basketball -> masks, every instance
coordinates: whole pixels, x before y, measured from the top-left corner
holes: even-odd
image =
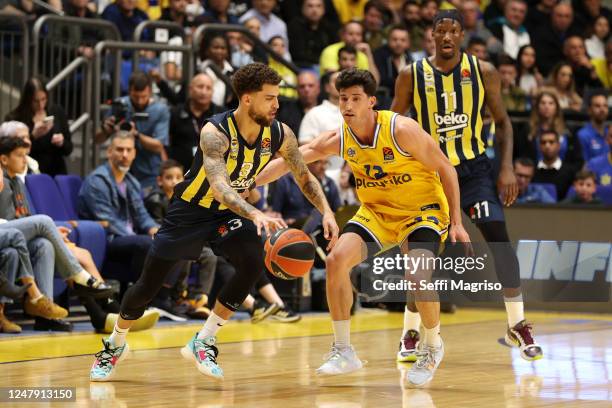
[[[313,265],[315,254],[315,249],[311,239],[307,234],[300,230],[289,228],[277,231],[266,240],[265,247],[265,264],[269,271],[276,276],[282,279],[289,280],[296,279],[303,276],[309,272]]]

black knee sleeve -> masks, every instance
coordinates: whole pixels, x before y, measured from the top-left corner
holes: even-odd
[[[500,221],[477,224],[480,230],[488,244],[494,258],[495,268],[498,279],[504,288],[516,288],[520,287],[520,272],[518,260],[515,252],[510,242],[505,223]]]
[[[144,262],[144,266],[142,272],[138,281],[127,290],[123,298],[120,315],[124,320],[136,320],[142,316],[147,306],[158,292],[166,279],[167,276],[179,261],[162,259],[148,254]]]
[[[418,228],[409,235],[407,239],[408,243],[409,250],[420,249],[431,251],[435,255],[437,255],[440,247],[440,235],[435,231],[431,229],[427,228]]]
[[[223,286],[217,300],[223,305],[229,309],[235,311],[241,306],[253,286],[259,279],[264,270],[263,244],[257,235],[254,233],[247,236],[234,236],[219,244],[219,249],[233,266],[236,272],[232,278]]]
[[[260,275],[255,284],[255,288],[256,290],[260,290],[263,287],[271,283],[264,269],[263,271]]]

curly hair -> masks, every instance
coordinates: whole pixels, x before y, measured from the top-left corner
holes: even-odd
[[[364,70],[353,68],[341,71],[335,82],[335,86],[338,91],[354,86],[362,86],[365,93],[369,96],[375,96],[377,88],[376,82],[371,72]]]
[[[281,82],[281,78],[278,73],[268,66],[261,63],[257,62],[248,64],[242,67],[235,72],[232,78],[232,84],[236,93],[238,98],[247,93],[258,92],[262,90],[264,84],[277,85]]]

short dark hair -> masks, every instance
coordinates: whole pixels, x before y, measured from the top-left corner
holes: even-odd
[[[345,45],[338,50],[338,58],[340,58],[341,53],[347,53],[352,54],[356,56],[357,55],[357,51],[355,47],[351,45]]]
[[[0,138],[0,155],[10,155],[14,151],[19,148],[29,148],[30,144],[21,138],[16,136],[10,136],[6,137]]]
[[[278,73],[268,66],[262,63],[256,62],[245,65],[237,70],[232,77],[232,84],[238,98],[247,93],[258,92],[262,90],[264,84],[277,85],[281,82],[281,78]]]
[[[136,91],[142,91],[149,87],[149,88],[153,85],[150,77],[146,72],[138,71],[131,74],[129,78],[129,84],[128,82],[129,89],[132,89]]]
[[[408,29],[405,25],[401,24],[394,24],[390,26],[388,30],[387,38],[389,38],[392,32],[395,31],[403,31],[409,34],[409,30]]]
[[[184,169],[184,168],[182,164],[181,164],[177,161],[173,159],[169,159],[161,163],[159,172],[159,176],[163,176],[164,172],[172,168],[179,168],[183,173]]]
[[[597,90],[590,94],[588,98],[588,105],[589,107],[592,105],[594,97],[604,97],[607,101],[608,96],[607,93],[601,90]]]
[[[576,173],[576,174],[574,178],[575,183],[577,181],[585,180],[591,178],[596,184],[597,182],[597,178],[594,172],[593,172],[589,170],[585,170],[583,169]]]
[[[433,23],[434,30],[436,26],[445,19],[455,20],[461,27],[462,31],[464,28],[464,24],[463,17],[460,12],[456,9],[449,9],[447,10],[442,10],[438,11],[438,12],[434,18]],[[423,1],[422,6],[426,4],[429,1]]]
[[[376,94],[377,86],[376,82],[371,72],[364,70],[353,68],[341,71],[335,83],[335,86],[338,91],[354,86],[362,86],[365,93],[369,96],[373,96]]]
[[[469,41],[468,42],[467,48],[469,48],[475,45],[481,45],[486,47],[486,43],[482,38],[478,37],[471,37]]]
[[[540,134],[540,140],[543,136],[547,135],[551,135],[555,136],[556,141],[559,142],[560,140],[560,136],[558,132],[556,130],[552,129],[547,129],[549,130],[543,130]]]
[[[515,158],[514,165],[519,164],[526,167],[530,167],[535,168],[535,164],[533,160],[531,158],[525,157],[520,157],[516,159]]]
[[[498,59],[497,63],[497,67],[501,67],[503,65],[511,65],[516,68],[517,68],[516,61],[511,57],[506,54],[501,54]]]

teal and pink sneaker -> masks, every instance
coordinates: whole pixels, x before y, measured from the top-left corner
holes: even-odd
[[[195,362],[197,369],[203,374],[218,379],[223,379],[223,371],[216,361],[218,354],[218,350],[216,346],[216,336],[209,336],[202,339],[198,339],[197,334],[181,349],[181,353],[184,358]]]
[[[90,381],[98,382],[99,381],[110,381],[116,373],[116,367],[119,362],[127,358],[129,350],[128,343],[121,347],[113,347],[109,340],[101,339],[105,348],[101,351],[95,354],[96,359],[90,371]]]

